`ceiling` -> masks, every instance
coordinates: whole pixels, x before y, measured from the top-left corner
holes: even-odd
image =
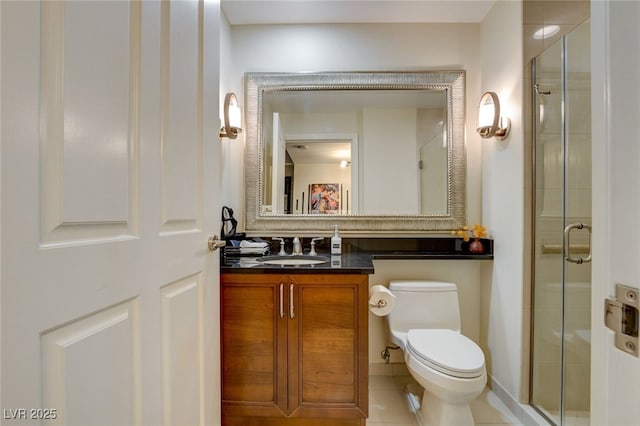
[[[286,143],[286,151],[295,165],[306,164],[339,164],[341,160],[351,161],[351,141],[326,140],[288,140]]]
[[[221,0],[222,10],[232,25],[255,24],[302,24],[325,23],[478,23],[482,21],[496,0]]]

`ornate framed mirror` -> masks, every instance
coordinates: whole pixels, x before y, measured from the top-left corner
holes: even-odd
[[[267,73],[246,73],[245,78],[246,149],[246,230],[266,232],[292,231],[306,233],[331,230],[336,223],[341,230],[366,233],[445,231],[457,228],[465,223],[465,71],[418,71],[410,72]]]

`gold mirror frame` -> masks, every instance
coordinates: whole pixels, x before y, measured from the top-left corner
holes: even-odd
[[[342,231],[356,234],[443,232],[458,228],[466,222],[465,203],[466,158],[465,141],[465,71],[428,71],[402,72],[347,72],[325,73],[245,73],[245,112],[246,118],[245,195],[246,205],[245,230],[250,233],[276,233],[295,232],[301,235],[331,231],[336,223]],[[390,90],[430,89],[446,91],[448,121],[448,183],[447,214],[435,216],[409,214],[405,215],[336,215],[278,214],[262,212],[263,176],[263,162],[262,101],[265,92],[287,91],[350,90],[376,90]]]

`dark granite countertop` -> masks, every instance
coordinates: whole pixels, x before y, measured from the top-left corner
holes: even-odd
[[[464,243],[461,239],[448,237],[432,237],[430,238],[343,238],[343,250],[340,256],[330,256],[328,238],[316,245],[319,257],[329,259],[326,263],[311,265],[268,265],[260,262],[261,257],[232,257],[221,254],[221,273],[313,273],[374,274],[373,260],[380,259],[451,260],[493,260],[493,239],[482,239],[486,252],[482,254],[473,254],[468,252],[468,243]],[[279,249],[279,243],[265,238],[271,245],[271,253],[277,253]],[[309,239],[303,238],[302,243],[305,250],[309,247]],[[286,246],[290,252],[290,239]]]
[[[260,262],[260,257],[225,257],[221,263],[221,272],[226,273],[320,273],[353,274],[372,274],[374,271],[371,256],[354,253],[331,256],[327,254],[320,253],[317,257],[327,259],[326,263],[311,265],[269,265]]]

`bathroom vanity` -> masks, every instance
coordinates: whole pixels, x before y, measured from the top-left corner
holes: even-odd
[[[493,240],[483,240],[487,250],[483,255],[471,254],[459,238],[424,238],[366,239],[348,238],[343,240],[343,253],[339,256],[314,256],[327,261],[316,264],[270,264],[264,260],[281,257],[221,257],[222,420],[224,425],[308,425],[365,426],[368,410],[369,322],[368,300],[369,275],[374,274],[373,259],[480,260],[493,258]],[[328,252],[328,245],[326,241],[318,244],[321,254]],[[280,245],[273,241],[270,252],[277,253]],[[305,260],[310,256],[287,256],[291,260]],[[309,247],[309,240],[304,238],[302,247]]]
[[[317,273],[311,268],[265,268],[247,273],[239,269],[221,274],[222,402],[223,425],[321,425],[330,420],[332,425],[365,425],[368,409],[368,277],[366,269],[361,273]]]

